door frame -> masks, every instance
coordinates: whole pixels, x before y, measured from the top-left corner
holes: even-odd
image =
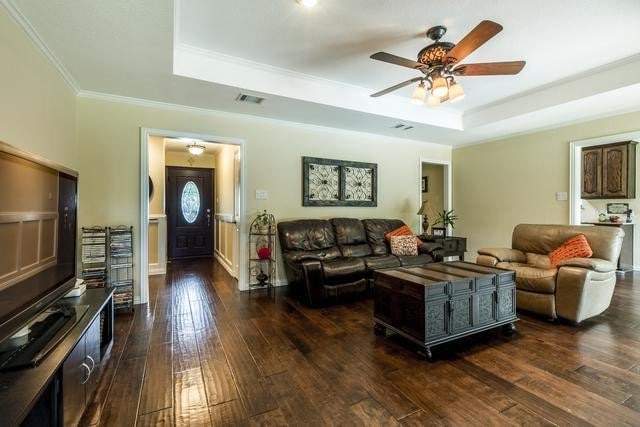
[[[165,166],[165,187],[164,201],[167,230],[167,260],[171,259],[170,256],[171,243],[174,242],[171,235],[171,222],[167,212],[169,204],[168,202],[169,196],[168,186],[169,180],[169,172],[171,169],[196,170],[206,170],[210,172],[211,176],[211,191],[210,195],[211,199],[210,225],[211,251],[211,255],[200,255],[192,257],[178,257],[173,259],[177,260],[179,259],[202,258],[211,257],[213,261],[215,257],[215,196],[215,168],[209,167],[179,166]],[[177,212],[175,214],[179,216]]]
[[[585,147],[629,140],[640,141],[640,131],[610,135],[600,137],[574,141],[570,142],[570,191],[569,204],[570,208],[569,217],[569,223],[572,225],[579,225],[581,216],[581,150]]]
[[[433,159],[421,157],[418,165],[419,177],[417,182],[418,198],[419,203],[418,208],[420,208],[422,199],[421,183],[422,173],[422,167],[423,163],[439,165],[443,165],[444,180],[443,178],[444,186],[444,209],[448,210],[452,209],[452,175],[451,160]],[[420,232],[422,230],[422,217],[417,214]],[[452,229],[447,229],[447,236],[451,235]]]
[[[135,303],[147,303],[149,298],[148,261],[148,238],[149,202],[148,195],[149,187],[148,178],[149,174],[148,149],[148,136],[157,136],[167,138],[189,138],[238,146],[240,157],[240,178],[239,211],[234,213],[239,230],[239,240],[238,251],[235,255],[239,261],[238,286],[240,290],[247,287],[242,285],[247,283],[247,257],[248,251],[246,247],[246,195],[246,140],[238,138],[191,133],[192,132],[177,131],[140,127],[140,214],[138,224],[140,238],[134,245],[140,256],[139,266],[133,266],[140,286],[140,293]]]

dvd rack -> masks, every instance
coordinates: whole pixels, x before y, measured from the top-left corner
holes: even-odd
[[[107,238],[107,228],[97,226],[93,227],[82,227],[82,239],[81,243],[82,253],[82,277],[87,288],[96,288],[105,287],[107,283],[107,252],[106,248]]]
[[[109,227],[108,233],[109,243],[109,285],[115,289],[113,300],[115,309],[125,309],[133,310],[133,228],[130,226],[120,226],[116,227]]]

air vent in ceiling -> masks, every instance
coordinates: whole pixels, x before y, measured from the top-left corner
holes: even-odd
[[[410,125],[405,125],[405,124],[400,123],[390,127],[393,129],[402,130],[406,131],[414,128]]]
[[[264,100],[265,98],[260,97],[241,93],[236,97],[236,101],[257,104],[261,104]]]

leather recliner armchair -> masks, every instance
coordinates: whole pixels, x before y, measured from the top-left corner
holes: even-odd
[[[601,313],[608,308],[613,294],[616,281],[616,265],[621,250],[624,233],[619,227],[553,225],[520,224],[515,227],[512,236],[512,248],[483,248],[478,251],[477,264],[509,269],[516,272],[517,308],[548,316],[554,319],[560,317],[577,323]],[[560,261],[556,268],[552,268],[548,254],[568,239],[578,234],[584,234],[593,252],[592,258],[573,258]]]
[[[392,219],[375,219],[335,218],[330,220],[308,219],[280,222],[277,227],[287,277],[291,292],[309,305],[318,305],[330,298],[346,294],[363,293],[371,288],[373,281],[373,272],[378,269],[430,263],[438,253],[436,244],[424,244],[420,247],[418,256],[396,256],[391,254],[385,236],[389,232],[404,225],[404,221]]]

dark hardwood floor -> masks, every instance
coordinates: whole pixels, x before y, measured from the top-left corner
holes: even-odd
[[[116,323],[116,339],[94,401],[84,418],[84,425],[126,426],[137,425],[401,425],[640,425],[640,274],[619,277],[612,306],[602,315],[578,325],[554,324],[521,313],[516,336],[505,339],[498,329],[434,349],[434,362],[427,362],[396,337],[380,337],[373,333],[372,300],[351,302],[320,309],[310,309],[286,297],[284,288],[269,296],[266,292],[238,293],[235,281],[218,265],[202,260],[186,263],[174,263],[166,276],[152,277],[149,305],[137,306],[133,314],[119,314]]]

